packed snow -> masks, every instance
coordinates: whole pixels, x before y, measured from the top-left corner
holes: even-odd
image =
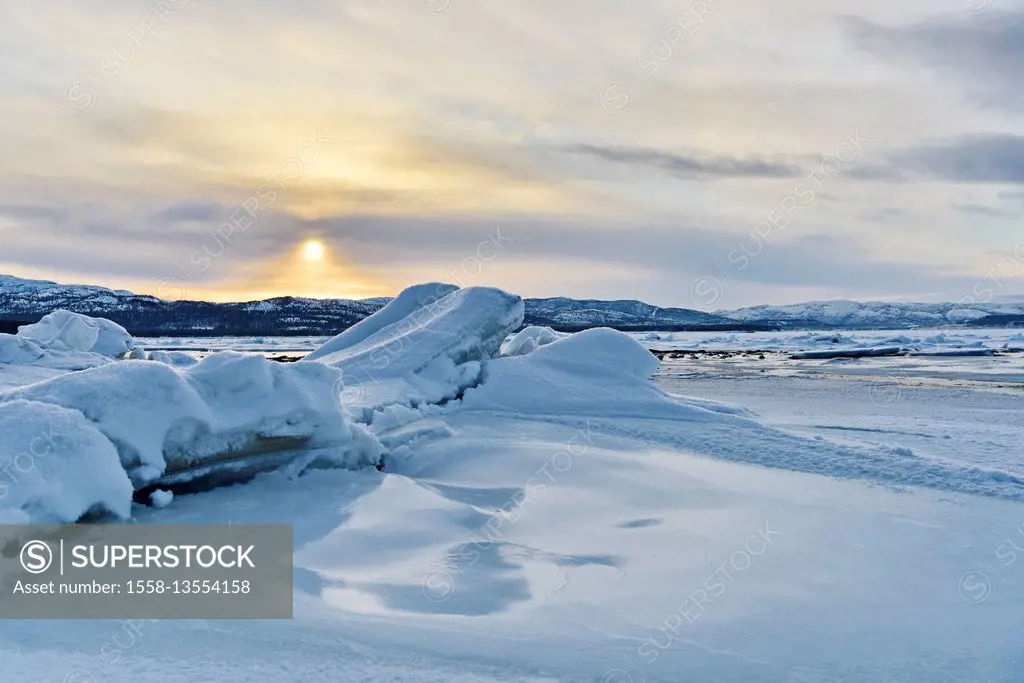
[[[124,340],[137,359],[98,353],[81,329],[48,340],[0,338],[0,522],[126,520],[142,523],[287,523],[295,532],[294,620],[285,622],[140,622],[113,661],[101,654],[112,635],[126,642],[121,623],[0,621],[0,669],[10,681],[397,681],[653,683],[659,681],[900,682],[1024,680],[1021,619],[1024,582],[1008,541],[1024,548],[1024,453],[1019,438],[1024,409],[1015,344],[1024,344],[1019,331],[950,330],[853,333],[624,333],[598,328],[570,335],[523,326],[523,301],[498,289],[421,286],[405,292],[379,313],[329,340],[305,340],[306,361],[280,364],[264,357],[297,342],[249,340],[233,351],[229,340]],[[795,353],[897,347],[893,357],[790,358]],[[180,486],[225,470],[233,484],[195,492]],[[149,507],[130,501],[139,488],[147,488]]]

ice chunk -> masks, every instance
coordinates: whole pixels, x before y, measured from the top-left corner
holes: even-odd
[[[305,357],[307,361],[316,360],[333,353],[347,349],[365,340],[388,326],[398,322],[419,310],[438,301],[453,292],[459,290],[457,286],[440,283],[428,283],[412,286],[402,291],[399,295],[380,310],[331,339]]]
[[[503,355],[510,356],[524,355],[540,347],[551,343],[568,335],[558,332],[549,327],[539,326],[529,326],[517,333],[504,347]]]
[[[19,327],[18,336],[38,341],[43,347],[57,350],[91,352],[110,357],[115,357],[129,352],[134,346],[134,342],[130,334],[121,326],[111,321],[100,318],[94,318],[61,309],[49,314],[36,323]]]
[[[481,363],[496,356],[505,338],[522,324],[525,307],[521,298],[493,288],[474,287],[455,291],[378,330],[358,343],[319,357],[316,361],[340,369],[343,374],[339,395],[344,404],[372,413],[372,409],[391,404],[435,403],[459,396],[466,388],[480,383],[483,370]],[[376,326],[372,317],[366,321]]]
[[[173,501],[173,493],[170,491],[159,489],[150,494],[150,501],[153,506],[160,509],[165,508]]]
[[[72,523],[91,511],[105,511],[123,518],[130,517],[132,486],[120,464],[118,454],[112,443],[78,411],[40,402],[15,400],[0,404],[0,512],[15,510],[25,513],[31,521],[39,523]],[[13,518],[9,513],[3,518]]]

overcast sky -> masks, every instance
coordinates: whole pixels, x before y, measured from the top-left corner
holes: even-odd
[[[420,280],[496,285],[522,295],[644,299],[656,304],[707,308],[826,299],[960,300],[984,280],[999,296],[1024,293],[1024,2],[1007,0],[379,0],[122,0],[116,3],[35,0],[3,3],[0,20],[0,273],[119,287],[176,298],[242,299],[281,294],[364,296],[390,294]],[[303,244],[321,240],[327,260],[305,262]]]

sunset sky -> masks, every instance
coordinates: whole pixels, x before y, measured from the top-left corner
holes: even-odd
[[[499,286],[524,296],[639,298],[661,305],[720,307],[836,298],[958,301],[985,280],[999,296],[1024,294],[1024,2],[1007,0],[790,0],[770,3],[745,0],[384,0],[377,2],[318,0],[125,0],[113,3],[5,2],[0,26],[0,273],[122,288],[174,298],[237,300],[284,294],[359,297],[393,294],[411,283],[434,280]]]

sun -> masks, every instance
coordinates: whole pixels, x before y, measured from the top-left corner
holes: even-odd
[[[325,253],[325,248],[322,242],[318,240],[309,240],[304,243],[303,250],[303,257],[306,262],[318,262],[323,260]]]

